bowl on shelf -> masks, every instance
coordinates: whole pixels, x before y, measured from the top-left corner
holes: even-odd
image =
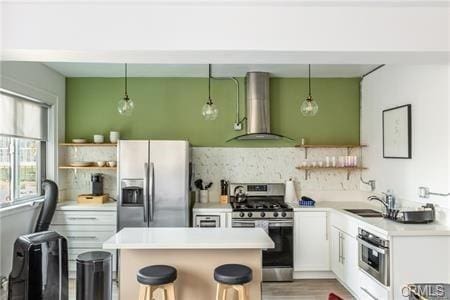
[[[116,161],[108,161],[107,163],[108,167],[116,167],[117,163]]]
[[[106,161],[97,161],[96,163],[98,167],[105,167],[106,163]]]
[[[88,167],[93,165],[93,162],[71,162],[69,165],[73,167]]]
[[[76,138],[78,139],[72,139],[72,143],[79,144],[83,144],[88,142],[88,140],[86,139]]]

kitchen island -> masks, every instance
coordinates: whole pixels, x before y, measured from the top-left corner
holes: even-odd
[[[176,268],[178,272],[178,277],[175,283],[176,295],[177,299],[215,300],[216,286],[213,276],[214,269],[219,265],[231,263],[245,264],[253,270],[253,280],[247,285],[250,299],[255,300],[261,300],[262,262],[262,249],[274,248],[274,243],[262,228],[125,228],[104,242],[103,249],[120,249],[120,270],[119,274],[120,286],[119,293],[120,299],[138,299],[139,285],[136,280],[137,271],[141,268],[149,265],[162,264],[170,265]]]

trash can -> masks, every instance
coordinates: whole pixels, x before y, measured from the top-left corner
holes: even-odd
[[[102,251],[93,251],[91,252],[86,252],[79,255],[76,260],[77,261],[76,274],[77,278],[76,295],[77,300],[112,300],[112,257],[111,253]]]

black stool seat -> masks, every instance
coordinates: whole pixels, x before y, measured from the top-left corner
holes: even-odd
[[[248,267],[244,265],[236,264],[226,264],[220,266],[215,269],[214,274],[214,278],[217,282],[230,285],[238,285],[247,283],[252,280],[252,270]]]
[[[137,281],[142,284],[147,285],[162,285],[174,282],[177,277],[177,270],[173,267],[165,265],[151,265],[153,266],[148,266],[140,269],[137,274]]]

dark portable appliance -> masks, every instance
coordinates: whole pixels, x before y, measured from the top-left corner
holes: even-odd
[[[103,195],[103,174],[99,173],[96,173],[91,175],[92,189],[92,195],[97,196]]]
[[[64,237],[53,231],[43,231],[21,236],[15,241],[13,256],[13,267],[9,277],[8,296],[8,300],[68,300],[68,276],[67,253],[67,242]]]

